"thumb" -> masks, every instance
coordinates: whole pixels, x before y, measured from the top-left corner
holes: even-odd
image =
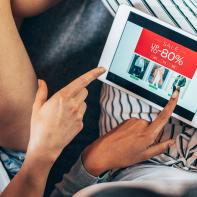
[[[154,145],[147,149],[144,154],[145,154],[146,160],[158,155],[164,153],[167,149],[175,144],[175,140],[170,139],[170,140],[165,141],[161,143]]]
[[[38,88],[35,99],[33,108],[35,109],[39,109],[46,101],[48,96],[48,90],[46,82],[43,80],[38,80]]]

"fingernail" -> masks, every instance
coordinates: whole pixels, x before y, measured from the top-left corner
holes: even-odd
[[[38,81],[38,85],[40,86],[42,82],[39,78]]]
[[[177,141],[173,140],[169,143],[169,147],[170,147],[176,144],[176,142]]]
[[[172,95],[172,97],[170,98],[176,99],[179,95],[180,89],[178,90],[177,88]]]
[[[99,71],[104,73],[106,70],[104,67],[99,67]]]
[[[179,86],[175,89],[180,92],[180,88]]]

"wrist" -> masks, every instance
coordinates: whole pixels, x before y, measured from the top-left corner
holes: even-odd
[[[91,156],[92,154],[89,148],[88,148],[84,150],[81,156],[82,162],[84,167],[88,173],[96,177],[100,176],[102,174],[108,170],[109,170],[104,163],[104,161],[95,155]]]
[[[36,154],[31,154],[28,152],[27,152],[25,160],[23,164],[22,169],[23,169],[29,173],[30,174],[29,172],[38,173],[38,175],[42,176],[42,174],[47,173],[49,172],[52,167],[54,163],[54,160],[50,159],[47,157],[43,155],[38,154],[34,153]]]
[[[27,160],[31,160],[33,162],[35,161],[45,165],[48,166],[53,165],[60,154],[61,152],[59,150],[55,150],[55,148],[52,148],[45,146],[36,145],[32,143],[29,143],[27,150],[26,157]]]
[[[54,163],[46,160],[41,159],[35,155],[27,154],[26,158],[19,173],[24,178],[27,183],[33,187],[35,186],[36,187],[45,184],[46,181],[49,173],[53,164]]]

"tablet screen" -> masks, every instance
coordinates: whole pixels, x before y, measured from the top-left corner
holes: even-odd
[[[163,107],[166,105],[174,90],[178,87],[180,87],[180,98],[177,106],[175,110],[175,113],[191,121],[193,118],[197,110],[197,74],[196,70],[197,66],[197,42],[181,34],[176,33],[176,32],[134,13],[131,13],[126,24],[111,64],[107,77],[108,80],[130,91]]]

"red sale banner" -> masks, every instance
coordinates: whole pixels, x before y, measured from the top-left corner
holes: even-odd
[[[143,29],[142,33],[138,42],[135,52],[145,57],[174,71],[189,78],[192,78],[196,70],[197,66],[197,53],[179,44],[161,36],[148,30],[144,29]]]

